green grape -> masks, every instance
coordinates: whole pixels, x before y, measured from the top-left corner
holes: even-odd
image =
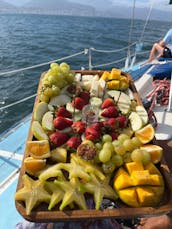
[[[107,149],[105,150],[106,149],[101,149],[99,153],[99,160],[103,163],[105,163],[109,161],[111,157],[111,151]]]
[[[58,81],[57,76],[49,75],[48,80],[51,84],[52,85],[58,83]]]
[[[129,136],[127,134],[121,133],[118,137],[117,139],[121,142],[125,141],[123,140],[129,139]]]
[[[126,151],[125,147],[121,144],[119,145],[114,147],[114,149],[116,153],[117,154],[122,156],[123,155],[127,152]]]
[[[96,142],[98,143],[95,143],[95,147],[99,150],[101,150],[103,146],[102,145],[100,142]]]
[[[49,69],[47,73],[49,77],[51,75],[55,77],[57,74],[57,73],[56,69]]]
[[[118,140],[113,140],[112,143],[114,147],[121,145],[121,142]]]
[[[126,153],[122,156],[124,163],[128,163],[132,161],[131,158],[131,153],[128,152]]]
[[[106,151],[106,149],[111,151],[112,155],[114,152],[114,147],[112,143],[113,142],[105,142],[103,145],[103,149],[105,149]]]
[[[52,84],[48,79],[44,80],[44,78],[42,82],[43,87],[47,88],[45,87],[51,87],[52,85]]]
[[[58,72],[60,69],[60,67],[57,63],[53,62],[52,64],[51,62],[50,68],[53,69],[54,69]]]
[[[112,173],[115,169],[116,167],[113,161],[111,160],[110,160],[107,162],[102,164],[102,168],[104,173],[107,174]]]
[[[68,72],[70,73],[66,76],[66,80],[69,84],[73,83],[75,77],[75,73],[73,72]]]
[[[131,157],[132,161],[137,162],[142,162],[143,157],[142,150],[140,149],[136,149],[131,152]]]
[[[140,140],[136,137],[132,137],[132,139],[131,139],[135,149],[140,147],[141,145],[141,144]]]
[[[53,94],[52,88],[48,87],[46,87],[43,92],[43,94],[50,98],[51,96],[52,98]]]
[[[58,86],[54,85],[52,85],[52,95],[55,96],[59,95],[60,93],[60,88]]]
[[[131,152],[134,148],[134,147],[133,143],[131,139],[126,139],[123,141],[123,145],[125,149],[125,150]]]
[[[62,62],[60,65],[60,68],[64,68],[68,70],[68,73],[70,71],[70,67],[66,62]]]
[[[142,163],[145,165],[149,164],[151,161],[151,157],[149,152],[145,150],[142,150]]]
[[[102,141],[105,142],[112,142],[112,138],[111,135],[107,134],[106,134],[102,136]]]
[[[39,97],[41,102],[45,102],[48,103],[49,101],[49,97],[46,95],[42,93],[41,93]]]
[[[124,162],[123,163],[123,159],[121,155],[114,155],[111,160],[115,165],[117,167],[118,167],[122,166]]]

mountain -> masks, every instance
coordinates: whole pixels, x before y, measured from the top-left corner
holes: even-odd
[[[76,15],[90,15],[90,16],[94,15],[95,10],[94,7],[73,2],[69,2],[68,0],[46,0],[32,0],[22,6],[26,10],[31,10],[36,12],[40,11],[43,13],[52,13],[59,14]]]
[[[16,7],[14,5],[6,2],[2,0],[0,0],[0,11],[3,9],[13,9]]]

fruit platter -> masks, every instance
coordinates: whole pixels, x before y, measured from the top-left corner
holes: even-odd
[[[156,142],[154,126],[150,123],[148,114],[142,103],[141,99],[129,74],[124,72],[119,69],[113,68],[109,71],[75,71],[70,69],[70,65],[66,63],[52,63],[48,71],[43,73],[40,79],[27,141],[16,191],[14,195],[17,210],[27,220],[38,222],[46,222],[106,218],[130,218],[145,215],[166,213],[172,209],[172,184],[169,169],[164,159],[164,149]]]

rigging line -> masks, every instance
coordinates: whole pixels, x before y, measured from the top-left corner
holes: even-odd
[[[94,48],[90,48],[91,50],[96,52],[100,52],[109,53],[107,52],[112,53],[119,52],[123,50],[128,49],[128,46],[125,47],[120,49],[112,50],[102,50]],[[130,47],[135,45],[137,43],[135,42],[129,45]]]
[[[29,96],[23,99],[17,101],[8,105],[1,107],[0,106],[0,111],[13,106],[17,104],[21,103],[32,98],[36,96],[38,94],[34,94],[34,95]]]
[[[130,49],[131,39],[133,31],[134,25],[135,10],[135,4],[136,0],[133,0],[133,5],[132,16],[131,21],[129,34],[128,45],[128,53],[130,53]]]
[[[147,17],[145,22],[144,27],[141,34],[139,41],[139,43],[140,43],[142,39],[147,26],[149,20],[153,9],[153,7],[155,0],[154,1],[153,0],[149,10]]]
[[[0,76],[9,74],[14,73],[21,72],[27,70],[36,68],[44,66],[48,64],[51,64],[52,62],[56,62],[71,58],[72,57],[73,57],[83,54],[87,54],[86,50],[88,49],[84,49],[83,51],[77,53],[64,57],[54,60],[44,63],[39,64],[24,68],[19,69],[6,72],[0,72]]]
[[[121,62],[125,60],[127,58],[122,58],[122,59],[115,61],[103,64],[98,65],[94,65],[94,67],[92,64],[92,68],[105,66],[110,65],[112,64]]]

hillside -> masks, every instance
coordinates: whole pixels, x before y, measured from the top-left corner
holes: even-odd
[[[14,9],[15,7],[15,6],[2,0],[0,0],[0,11],[3,9]]]

